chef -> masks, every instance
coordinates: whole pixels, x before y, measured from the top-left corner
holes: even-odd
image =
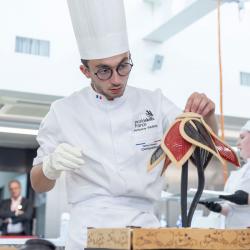
[[[149,173],[147,171],[147,164],[153,151],[159,144],[164,132],[180,112],[179,108],[163,95],[160,90],[151,91],[127,86],[128,77],[133,67],[132,57],[129,50],[123,0],[68,0],[68,5],[82,63],[80,69],[84,76],[90,80],[90,86],[82,89],[52,104],[49,112],[41,124],[37,138],[39,146],[31,174],[32,187],[38,192],[45,192],[51,190],[63,171],[66,173],[66,183],[68,202],[72,205],[69,236],[66,246],[67,250],[78,250],[83,249],[86,243],[86,235],[87,227],[124,227],[128,226],[157,227],[161,225],[153,212],[153,203],[160,198],[160,194],[164,183],[164,178],[160,176],[160,167]],[[185,111],[196,112],[202,115],[207,122],[216,130],[216,125],[214,113],[215,105],[205,94],[193,93],[189,98],[185,107]]]
[[[225,217],[225,228],[243,228],[250,227],[250,199],[249,195],[250,191],[250,119],[241,129],[239,139],[237,144],[238,150],[239,148],[241,158],[245,161],[245,164],[239,169],[231,172],[229,177],[225,185],[224,190],[226,193],[230,193],[230,195],[221,195],[220,198],[227,200],[221,203],[209,202],[200,202],[203,204],[211,211],[223,214]]]

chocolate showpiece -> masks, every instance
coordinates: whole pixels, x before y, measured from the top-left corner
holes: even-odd
[[[148,171],[152,170],[159,162],[165,158],[165,160],[161,174],[163,174],[171,162],[178,167],[182,167],[181,180],[181,205],[182,227],[190,227],[193,215],[204,189],[205,181],[204,171],[214,155],[223,165],[225,160],[239,167],[239,162],[237,156],[230,146],[224,143],[212,130],[205,122],[201,116],[195,113],[188,112],[183,114],[176,118],[176,120],[164,135],[161,144],[154,152],[151,157],[150,162],[148,167]],[[187,214],[187,198],[188,176],[188,163],[189,159],[197,169],[198,177],[198,186],[197,191],[194,197],[189,210]]]

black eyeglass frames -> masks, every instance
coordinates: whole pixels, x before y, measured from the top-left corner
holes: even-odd
[[[133,63],[131,59],[130,58],[130,62],[123,62],[118,65],[115,69],[119,76],[127,76],[130,72],[133,66]],[[112,77],[113,73],[113,69],[107,66],[103,66],[102,68],[98,69],[98,71],[94,73],[100,81],[101,80],[108,80]]]

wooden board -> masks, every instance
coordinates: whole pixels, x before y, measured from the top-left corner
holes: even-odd
[[[101,249],[99,248],[109,249],[126,250],[130,250],[131,248],[131,229],[127,228],[114,228],[116,229],[108,228],[105,228],[101,229],[88,229],[87,247],[92,249],[96,248]]]
[[[250,229],[238,230],[205,229],[185,228],[176,229],[174,228],[168,228],[164,229],[133,229],[133,249],[181,249],[214,250],[243,250],[241,249],[250,250]]]
[[[126,250],[138,250],[171,249],[176,249],[189,250],[193,249],[200,250],[250,250],[250,229],[225,230],[221,229],[207,229],[185,228],[171,228],[149,229],[142,228],[138,229],[121,228],[117,229],[102,228],[98,229],[89,229],[88,234],[87,249],[92,249],[105,250],[109,249]]]

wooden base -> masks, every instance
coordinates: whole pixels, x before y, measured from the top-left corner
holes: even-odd
[[[204,250],[250,250],[250,229],[225,230],[219,229],[208,229],[186,228],[171,228],[149,229],[136,229],[124,228],[110,229],[106,228],[104,229],[89,229],[88,234],[87,249],[92,250],[96,249],[101,250],[113,249],[120,250],[132,250],[174,249],[191,250],[189,249]]]

